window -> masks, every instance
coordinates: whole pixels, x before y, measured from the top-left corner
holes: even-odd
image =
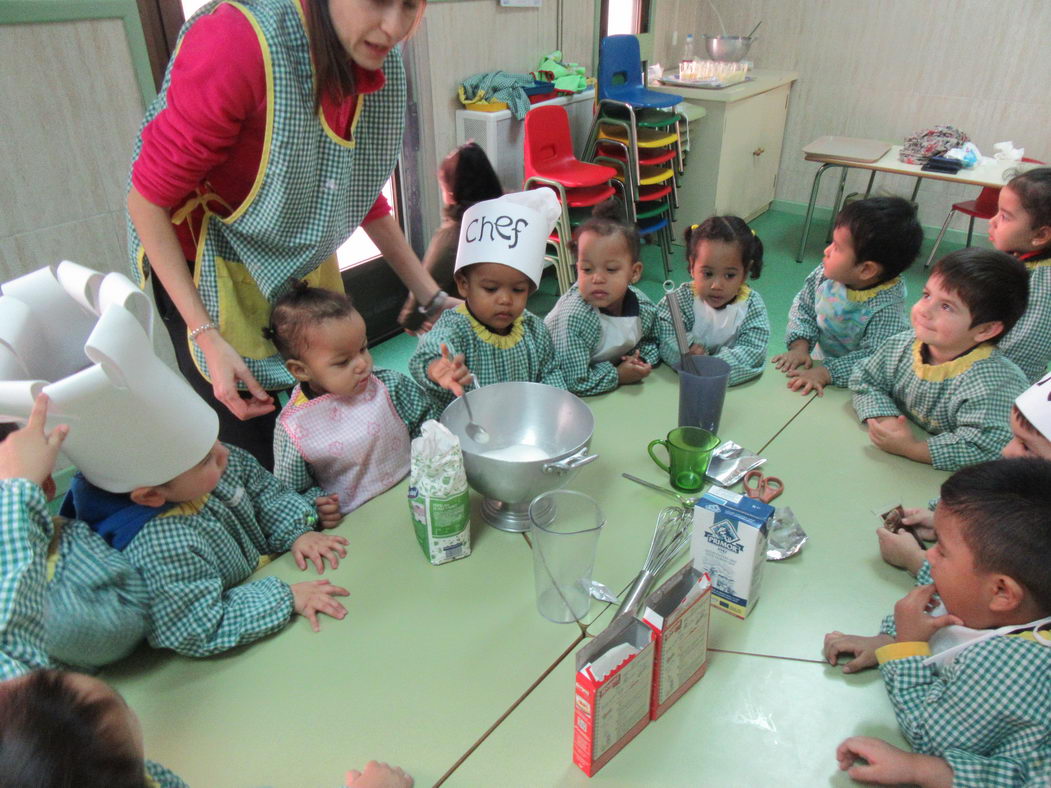
[[[380,252],[360,225],[337,251],[337,257],[340,269],[343,271],[379,258]],[[390,205],[395,219],[399,219],[399,213],[394,186],[395,174],[385,185],[382,190],[382,194]]]
[[[620,34],[632,34],[637,35],[649,32],[650,24],[651,0],[602,0],[601,25],[601,37]]]

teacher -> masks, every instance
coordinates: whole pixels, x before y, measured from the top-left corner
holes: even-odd
[[[262,336],[273,302],[297,279],[342,292],[335,251],[360,224],[408,289],[433,315],[446,305],[447,298],[420,264],[380,192],[392,172],[401,149],[407,91],[399,45],[416,28],[425,10],[426,0],[243,0],[208,4],[184,26],[158,95],[149,107],[134,152],[127,203],[129,244],[133,275],[142,287],[152,279],[158,310],[170,334],[182,374],[220,416],[220,439],[248,450],[268,468],[273,466],[272,441],[277,412],[272,394],[294,383],[272,344]]]

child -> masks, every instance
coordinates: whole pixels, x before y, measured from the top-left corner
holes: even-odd
[[[1002,352],[1019,366],[1032,382],[1043,376],[1051,359],[1051,168],[1044,167],[1028,171],[1015,177],[999,191],[998,211],[989,224],[989,238],[997,249],[1012,254],[1024,263],[1029,272],[1029,299],[1026,311],[1012,330],[1006,333],[999,345]]]
[[[634,284],[641,278],[642,264],[639,260],[640,242],[636,229],[620,222],[615,203],[611,201],[596,208],[593,215],[578,228],[574,236],[573,249],[577,257],[578,282],[561,297],[545,320],[569,390],[581,396],[605,393],[620,385],[642,381],[659,361],[656,306]]]
[[[904,313],[905,286],[899,275],[915,260],[924,234],[911,204],[899,197],[878,197],[851,203],[836,216],[832,242],[825,248],[822,265],[810,273],[791,307],[786,335],[787,352],[773,357],[772,362],[789,377],[788,387],[805,395],[814,390],[821,396],[825,385],[847,386],[853,370],[891,336],[909,328]]]
[[[563,389],[567,387],[554,353],[552,341],[542,320],[525,309],[528,296],[538,288],[544,263],[544,246],[562,210],[552,190],[544,188],[507,195],[477,204],[464,213],[455,269],[456,286],[466,303],[443,313],[431,331],[424,335],[409,362],[410,374],[431,394],[440,409],[448,405],[474,375],[479,385],[508,381],[540,382]],[[451,360],[443,347],[458,355]]]
[[[938,543],[928,551],[932,584],[919,586],[898,602],[876,638],[854,638],[852,644],[837,632],[826,636],[824,656],[833,665],[842,653],[857,654],[855,670],[878,663],[902,733],[915,752],[908,753],[877,739],[856,736],[843,742],[836,752],[841,768],[860,781],[884,783],[916,783],[923,786],[1047,785],[1051,774],[1051,699],[1048,682],[1051,671],[1051,578],[1045,559],[1051,552],[1051,462],[1034,458],[998,460],[965,468],[946,480],[935,516]],[[941,603],[932,609],[935,594]]]
[[[1007,425],[1011,403],[1028,385],[1023,373],[996,349],[996,342],[1020,318],[1026,304],[1028,275],[1022,263],[998,251],[969,248],[949,254],[935,264],[921,297],[911,311],[913,329],[893,336],[855,370],[850,380],[855,411],[867,428],[872,444],[883,450],[948,471],[995,457],[1011,437]],[[914,438],[902,412],[933,436],[926,439]]]
[[[317,503],[322,528],[336,527],[343,516],[398,483],[409,471],[410,437],[418,434],[420,424],[433,415],[430,397],[409,377],[391,370],[374,370],[367,346],[365,323],[346,294],[310,287],[302,281],[275,303],[269,328],[264,332],[281,354],[290,373],[299,381],[279,416],[274,439],[275,477]]]
[[[661,357],[666,363],[677,365],[681,359],[668,304],[670,298],[677,299],[690,346],[689,353],[696,355],[709,354],[727,361],[731,367],[729,386],[752,379],[762,373],[770,331],[766,307],[760,295],[744,282],[748,278],[757,279],[762,271],[763,243],[741,218],[734,216],[712,216],[699,225],[693,224],[684,234],[689,272],[692,280],[664,297],[658,307]]]
[[[443,204],[442,224],[433,233],[422,260],[424,267],[443,291],[452,291],[454,283],[453,272],[462,217],[467,208],[481,201],[497,198],[504,193],[499,180],[484,150],[476,143],[472,141],[460,146],[445,157],[438,169],[437,177]],[[425,323],[428,316],[411,293],[403,305],[398,322],[409,331],[418,331]]]

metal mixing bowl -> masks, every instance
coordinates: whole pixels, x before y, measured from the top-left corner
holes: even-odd
[[[596,459],[597,455],[587,453],[594,428],[594,418],[587,404],[569,392],[539,383],[507,381],[468,392],[475,421],[489,433],[490,443],[478,444],[466,435],[468,417],[462,398],[455,399],[442,413],[441,422],[460,439],[468,483],[485,497],[482,508],[485,521],[502,530],[522,532],[529,530],[528,507],[533,498],[541,493],[561,487],[568,482],[578,468]]]
[[[722,36],[704,35],[706,51],[712,60],[726,62],[736,62],[741,60],[745,57],[754,38],[741,36]]]

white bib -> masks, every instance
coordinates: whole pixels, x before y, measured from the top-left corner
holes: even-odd
[[[692,343],[701,345],[710,353],[716,352],[724,346],[731,343],[743,323],[747,309],[748,299],[728,304],[721,309],[715,309],[700,298],[694,297],[694,325],[688,333],[688,340]]]
[[[628,317],[607,315],[599,312],[599,319],[601,334],[599,341],[592,350],[591,359],[592,363],[617,360],[637,345],[641,338],[641,321],[638,315]]]
[[[968,648],[986,640],[1025,630],[1033,630],[1035,642],[1051,647],[1051,638],[1045,633],[1040,632],[1039,628],[1051,622],[1051,616],[1021,625],[1011,625],[995,629],[975,629],[960,625],[950,625],[937,630],[931,637],[929,645],[933,654],[922,662],[926,666],[944,667],[952,664],[956,657]],[[945,615],[944,605],[939,604],[931,613],[932,616]]]

